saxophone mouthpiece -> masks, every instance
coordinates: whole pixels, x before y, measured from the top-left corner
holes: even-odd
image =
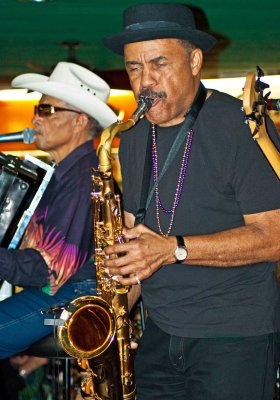
[[[152,104],[154,97],[152,91],[149,89],[144,89],[139,95],[137,101],[139,105],[142,101],[143,102],[150,108]]]
[[[142,117],[152,106],[153,102],[153,98],[152,93],[150,89],[144,89],[139,95],[137,100],[138,106],[137,110],[135,111],[134,116],[138,119]]]

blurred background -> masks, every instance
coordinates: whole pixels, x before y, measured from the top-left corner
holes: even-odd
[[[123,70],[122,57],[114,54],[103,46],[102,41],[103,37],[122,29],[122,12],[126,7],[139,3],[146,3],[150,1],[132,0],[47,0],[43,1],[19,0],[0,0],[0,78],[2,87],[8,85],[11,78],[21,73],[28,72],[39,72],[48,74],[58,61],[69,59],[78,62],[98,71]],[[259,0],[202,0],[190,1],[168,1],[189,4],[195,13],[197,25],[202,29],[208,29],[218,40],[218,44],[206,57],[204,69],[204,77],[209,78],[242,76],[248,71],[253,69],[260,64],[266,75],[278,74],[280,69],[280,47],[279,43],[280,29],[279,19],[280,15],[280,2],[276,0],[270,0],[266,2]],[[125,77],[122,83],[116,72],[114,76],[110,74],[111,82],[123,88]]]
[[[138,0],[40,0],[0,0],[0,134],[19,131],[30,125],[34,104],[38,101],[38,96],[16,91],[10,92],[10,82],[16,75],[29,72],[40,73],[49,75],[56,64],[60,61],[71,61],[82,65],[101,75],[113,89],[110,103],[115,109],[122,110],[125,117],[133,111],[135,104],[123,66],[123,59],[105,48],[102,42],[103,37],[122,29],[122,13],[125,8],[134,4],[149,2]],[[265,3],[260,0],[198,0],[194,2],[180,1],[193,9],[198,28],[206,30],[217,38],[217,45],[205,55],[203,74],[207,86],[221,89],[241,98],[247,72],[255,72],[258,64],[266,74],[263,80],[270,83],[271,97],[280,98],[280,47],[279,43],[280,31],[279,17],[280,13],[280,1],[272,0]],[[26,145],[0,144],[0,151],[12,150],[18,146],[25,149]],[[272,112],[272,116],[279,125],[279,112]]]

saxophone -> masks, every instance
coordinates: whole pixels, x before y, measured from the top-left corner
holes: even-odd
[[[116,278],[108,275],[105,271],[103,264],[105,256],[103,250],[106,246],[116,243],[123,243],[121,206],[119,194],[115,194],[112,167],[111,147],[113,139],[119,132],[127,130],[134,125],[148,111],[152,104],[152,99],[147,90],[139,96],[138,107],[130,118],[125,122],[118,121],[107,128],[102,132],[100,142],[97,151],[99,162],[99,170],[93,170],[92,180],[93,184],[93,191],[92,195],[95,257],[97,292],[97,296],[82,296],[69,303],[60,316],[63,324],[57,328],[57,337],[64,351],[78,360],[82,375],[81,390],[83,398],[99,400],[134,400],[136,388],[134,374],[132,354],[130,346],[130,333],[129,316],[127,295],[129,288],[121,285]]]

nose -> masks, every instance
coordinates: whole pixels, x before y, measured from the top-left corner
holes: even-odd
[[[39,121],[40,119],[41,121],[41,116],[40,118],[37,112],[36,114],[34,110],[34,112],[31,122],[32,120],[32,122],[35,126],[35,123]]]
[[[141,79],[141,83],[140,85],[142,89],[151,87],[157,84],[156,76],[155,72],[150,68],[146,66],[142,69]]]
[[[34,126],[37,119],[37,116],[34,114],[31,121],[32,121],[32,123]]]
[[[31,120],[32,123],[36,130],[40,125],[40,122],[41,118],[36,114],[34,114]]]

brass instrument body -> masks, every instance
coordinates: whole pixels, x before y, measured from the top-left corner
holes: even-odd
[[[119,194],[115,194],[112,167],[108,164],[106,165],[103,161],[107,162],[107,157],[110,153],[107,147],[106,141],[104,147],[100,147],[97,151],[100,157],[100,164],[99,169],[93,176],[93,185],[95,189],[93,195],[93,206],[95,241],[95,261],[97,281],[97,295],[113,308],[115,319],[115,344],[117,343],[118,352],[112,348],[114,344],[110,347],[110,354],[105,352],[102,357],[102,362],[99,362],[98,358],[89,360],[89,365],[92,370],[100,369],[102,363],[108,364],[108,366],[103,365],[103,370],[109,375],[109,370],[111,376],[106,380],[111,383],[117,381],[111,377],[116,375],[116,365],[118,365],[118,378],[120,386],[119,391],[114,384],[114,389],[122,395],[118,397],[112,397],[112,399],[135,399],[135,387],[132,356],[130,346],[130,333],[129,318],[127,298],[128,287],[121,286],[117,280],[107,274],[104,269],[103,262],[105,256],[103,251],[106,246],[123,242],[122,227],[122,218]],[[113,130],[118,131],[120,124],[116,124]],[[101,154],[106,152],[106,157],[102,158]],[[110,135],[109,143],[112,141],[112,136]],[[100,145],[103,145],[102,139]]]
[[[133,126],[152,105],[151,97],[145,96],[141,101],[135,113],[125,122],[116,122],[103,131],[97,153],[99,160],[99,170],[93,170],[92,180],[93,184],[93,191],[92,196],[97,292],[97,296],[84,296],[74,300],[61,314],[60,319],[64,319],[64,325],[57,328],[57,335],[63,349],[71,356],[78,359],[78,363],[84,371],[81,372],[83,379],[81,386],[83,397],[87,399],[104,400],[135,400],[136,393],[132,354],[130,346],[130,327],[127,295],[129,288],[121,285],[115,277],[110,276],[106,273],[103,263],[105,257],[104,248],[115,243],[122,243],[124,240],[122,232],[122,215],[119,195],[115,193],[112,165],[111,150],[112,142],[116,134]]]

